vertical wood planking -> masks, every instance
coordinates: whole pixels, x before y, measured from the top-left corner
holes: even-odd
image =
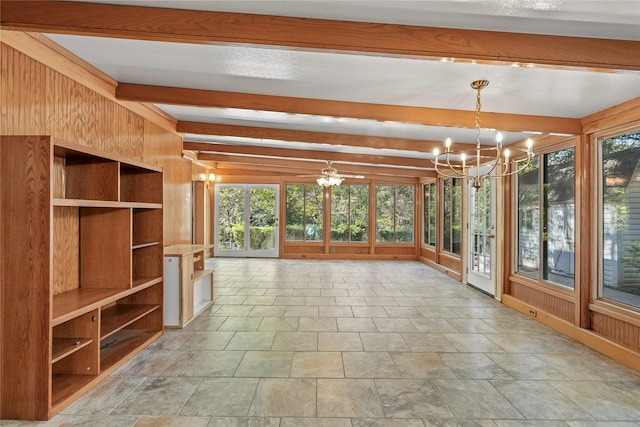
[[[557,317],[574,324],[574,313],[575,307],[574,303],[555,296],[533,287],[523,285],[512,281],[511,286],[511,295],[521,301],[545,311]]]
[[[53,294],[56,295],[79,288],[80,278],[79,265],[78,261],[79,257],[79,209],[76,207],[55,207],[53,214],[53,254],[54,258],[53,263],[54,268],[53,273]]]
[[[149,150],[145,143],[146,120],[117,103],[45,66],[16,50],[2,44],[2,103],[0,133],[21,135],[28,134],[38,134],[51,135],[61,139],[139,161],[143,160],[147,151],[152,155],[145,160],[149,163],[159,163],[158,150]],[[180,156],[181,152],[181,138],[153,125],[158,133],[162,133],[172,147],[171,154]]]
[[[596,332],[620,344],[640,352],[640,327],[606,315],[604,314],[591,311],[591,319],[592,329]]]

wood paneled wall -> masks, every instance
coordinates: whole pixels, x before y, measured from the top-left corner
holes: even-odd
[[[549,292],[545,292],[544,288],[533,286],[529,286],[515,281],[511,283],[511,296],[534,307],[536,307],[550,314],[568,322],[574,323],[575,305],[571,298],[568,299],[562,298]]]
[[[606,314],[595,311],[591,311],[591,320],[592,330],[603,336],[607,337],[613,341],[640,352],[640,326],[631,322],[616,318]]]
[[[180,136],[165,129],[126,108],[120,103],[89,88],[16,49],[5,44],[0,44],[1,71],[0,90],[0,134],[24,134],[52,135],[61,140],[95,148],[105,152],[163,167],[165,183],[164,189],[165,217],[164,241],[166,245],[191,242],[190,199],[191,161],[181,159],[182,141]],[[61,58],[60,65],[69,66],[62,61],[69,61]]]

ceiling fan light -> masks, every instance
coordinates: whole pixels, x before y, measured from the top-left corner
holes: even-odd
[[[316,182],[320,185],[326,187],[335,186],[339,186],[343,180],[341,177],[331,176],[325,176],[317,178]]]

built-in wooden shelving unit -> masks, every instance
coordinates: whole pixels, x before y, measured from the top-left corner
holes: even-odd
[[[160,336],[163,331],[163,298],[162,173],[160,169],[128,160],[115,158],[92,149],[56,140],[48,136],[2,136],[0,140],[2,207],[2,276],[0,320],[2,324],[0,419],[48,419],[97,382]]]

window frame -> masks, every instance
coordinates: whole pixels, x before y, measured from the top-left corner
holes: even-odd
[[[593,276],[591,294],[592,300],[594,307],[608,308],[618,313],[637,315],[640,311],[640,306],[635,306],[605,297],[603,292],[604,282],[603,278],[604,264],[603,248],[604,225],[603,217],[604,213],[604,199],[603,171],[602,164],[603,158],[601,142],[603,140],[636,131],[640,131],[640,122],[633,123],[616,127],[592,134],[591,138],[593,149],[593,167],[595,171],[593,179],[593,184],[595,188],[596,199],[595,204],[595,217],[591,223],[595,222],[596,226],[592,227],[592,234],[591,239],[595,244],[596,249],[594,256],[598,258],[592,269]]]
[[[437,238],[440,240],[440,252],[462,259],[463,234],[462,236],[464,219],[463,216],[463,191],[464,181],[462,178],[450,177],[448,178],[440,179],[440,190],[439,194],[441,199],[439,215],[441,215],[441,224],[440,231]],[[454,210],[452,211],[451,218],[450,243],[449,247],[445,247],[446,240],[445,235],[446,220],[447,216],[446,213],[447,205],[445,196],[446,182],[450,181],[451,183],[451,189],[459,186],[459,224],[460,228],[459,235],[460,239],[459,244],[459,253],[455,252],[454,243],[454,228],[453,226]],[[453,198],[451,198],[452,201],[451,206],[453,210]],[[454,185],[456,181],[458,185]]]
[[[422,194],[422,213],[421,218],[422,222],[421,245],[435,250],[437,246],[438,242],[437,213],[437,189],[438,191],[437,181],[429,181],[421,183]],[[432,236],[430,224],[432,219],[434,223],[433,235]],[[427,203],[426,196],[428,194],[429,199]],[[433,195],[432,197],[431,189],[433,189]],[[433,244],[429,243],[433,239]],[[430,191],[427,193],[427,187]],[[433,211],[431,208],[433,205]]]
[[[518,276],[537,283],[547,288],[564,293],[573,294],[577,288],[577,275],[578,261],[576,253],[577,240],[579,236],[579,226],[580,220],[576,214],[579,210],[579,206],[577,182],[577,160],[579,147],[574,138],[544,147],[539,151],[535,153],[535,158],[539,160],[537,172],[538,178],[538,223],[539,227],[538,234],[539,243],[538,256],[539,263],[537,277],[519,271],[519,233],[518,174],[514,174],[513,181],[514,186],[513,197],[513,260],[511,269],[512,273]],[[547,192],[545,182],[545,156],[570,148],[574,149],[574,156],[573,165],[574,171],[573,194],[573,241],[574,245],[573,256],[574,273],[573,278],[573,286],[568,286],[558,283],[543,278],[545,265],[548,261],[544,254],[543,236],[545,232],[545,223],[547,202]]]
[[[371,209],[371,185],[367,183],[365,184],[351,184],[341,185],[339,188],[349,187],[347,215],[348,225],[347,223],[348,235],[347,240],[333,240],[333,220],[334,216],[333,201],[334,203],[333,194],[333,188],[330,189],[329,198],[329,222],[328,226],[329,232],[329,242],[331,245],[348,244],[355,244],[369,245],[371,231],[370,229],[371,221],[370,223]],[[367,227],[364,240],[351,240],[351,222],[353,201],[352,200],[352,187],[362,187],[366,189],[365,193],[367,200]]]
[[[372,185],[374,197],[373,212],[374,216],[373,227],[373,243],[376,245],[387,245],[391,244],[402,245],[416,245],[416,239],[416,184],[376,183]],[[382,241],[378,240],[378,187],[393,187],[393,241]],[[411,188],[413,195],[411,200],[412,206],[412,224],[411,241],[398,241],[397,203],[397,187],[404,187]]]
[[[325,222],[325,202],[324,204],[325,195],[324,188],[320,188],[322,200],[320,204],[320,220],[323,228],[321,233],[319,233],[321,239],[315,240],[308,240],[304,231],[302,233],[304,239],[289,239],[287,231],[288,223],[288,216],[289,212],[288,205],[288,190],[290,186],[300,186],[303,188],[302,219],[302,227],[305,231],[307,224],[307,187],[316,188],[318,184],[289,182],[285,184],[284,193],[284,225],[283,229],[284,233],[284,243],[324,244],[325,240],[326,225]]]

